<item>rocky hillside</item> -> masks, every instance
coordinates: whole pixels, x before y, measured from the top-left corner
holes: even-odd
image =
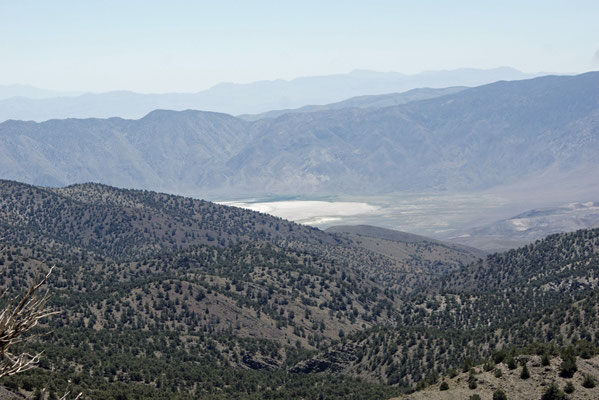
[[[595,265],[599,259],[599,228],[595,229],[581,230],[571,233],[549,235],[544,239],[521,248],[491,255],[481,262],[471,264],[444,279],[440,286],[443,290],[483,292],[508,288],[515,290],[523,290],[537,288],[544,290],[568,290],[574,287],[578,289],[582,287],[594,287],[597,272]]]
[[[364,225],[357,226],[335,226],[327,229],[326,232],[334,234],[336,238],[350,242],[354,248],[358,248],[380,257],[379,267],[372,271],[372,277],[378,280],[382,278],[386,285],[394,288],[404,294],[428,285],[431,279],[442,276],[479,260],[486,253],[470,247],[444,242],[421,236],[393,230]]]

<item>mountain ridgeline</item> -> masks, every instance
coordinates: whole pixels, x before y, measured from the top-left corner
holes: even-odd
[[[571,344],[578,355],[592,357],[599,345],[599,228],[554,235],[519,249],[482,258],[479,251],[410,234],[367,226],[337,227],[325,232],[255,212],[173,195],[90,184],[53,189],[0,180],[0,260],[2,285],[9,296],[19,293],[52,265],[57,266],[49,283],[53,307],[62,311],[37,329],[42,336],[20,348],[32,352],[45,350],[40,368],[2,381],[9,389],[26,394],[45,384],[54,367],[54,392],[65,388],[68,380],[89,399],[151,398],[160,399],[386,399],[438,382],[439,375],[468,363],[482,362],[502,351],[504,355],[538,342],[549,352]]]
[[[305,243],[335,243],[331,237],[316,229],[296,224],[271,216],[237,208],[218,205],[214,203],[152,192],[120,190],[97,184],[85,184],[56,189],[45,189],[3,180],[0,190],[1,221],[4,225],[4,239],[23,244],[33,244],[50,240],[53,246],[80,248],[114,259],[143,256],[165,251],[171,251],[204,245],[224,247],[242,242],[261,241],[299,240]]]
[[[489,70],[471,69],[460,69],[448,71],[430,71],[412,75],[407,75],[395,72],[382,72],[357,70],[344,74],[302,77],[290,80],[261,81],[243,84],[231,83],[220,83],[207,90],[194,93],[176,93],[146,94],[124,91],[116,91],[104,93],[88,93],[56,92],[20,85],[0,85],[0,122],[10,119],[42,121],[58,118],[101,118],[116,117],[137,119],[156,109],[182,110],[193,109],[227,113],[234,115],[263,113],[267,111],[300,107],[310,104],[327,104],[358,96],[403,92],[423,88],[446,88],[450,86],[477,86],[501,80],[529,79],[541,74],[527,74],[506,66]],[[418,91],[422,94],[427,91]]]
[[[380,108],[404,104],[415,101],[430,99],[450,94],[457,93],[467,88],[465,87],[449,87],[439,89],[423,88],[413,89],[406,92],[385,94],[381,95],[365,95],[353,97],[339,102],[323,105],[309,105],[294,109],[272,110],[264,113],[251,115],[251,114],[240,115],[239,118],[249,121],[254,121],[265,118],[275,118],[287,114],[303,113],[320,111],[337,110],[347,108]]]
[[[38,185],[59,186],[90,181],[123,187],[154,190],[198,196],[237,196],[292,193],[317,194],[370,192],[377,193],[410,190],[475,190],[508,184],[549,174],[589,185],[597,166],[599,146],[599,72],[591,72],[576,76],[549,76],[520,81],[497,82],[430,99],[388,107],[348,108],[284,114],[251,122],[225,114],[196,111],[155,111],[138,120],[109,119],[51,120],[44,123],[9,121],[0,124],[0,167],[3,177]]]

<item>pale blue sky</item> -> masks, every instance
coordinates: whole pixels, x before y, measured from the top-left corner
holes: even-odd
[[[222,81],[239,82],[337,73],[360,69],[414,73],[426,70],[452,69],[462,67],[491,68],[499,66],[512,66],[526,72],[582,72],[599,68],[599,1],[459,1],[323,1],[261,1],[112,1],[58,1],[0,0],[0,84],[22,83],[50,89],[103,91],[120,89],[144,92],[198,91]]]

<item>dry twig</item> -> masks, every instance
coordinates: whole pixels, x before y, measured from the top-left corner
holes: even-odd
[[[23,336],[38,324],[41,319],[57,313],[53,312],[46,308],[46,304],[49,297],[48,291],[42,295],[37,294],[38,289],[46,282],[51,274],[54,267],[53,266],[43,279],[38,283],[31,286],[27,293],[18,301],[14,299],[8,303],[0,313],[0,378],[26,371],[36,366],[39,361],[41,353],[36,354],[22,353],[17,355],[10,353],[10,348],[15,344],[22,342],[27,339]]]

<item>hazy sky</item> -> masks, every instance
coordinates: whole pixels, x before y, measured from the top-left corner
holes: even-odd
[[[145,92],[198,91],[222,81],[239,82],[347,72],[354,69],[367,69],[413,73],[422,71],[464,67],[491,68],[499,66],[512,66],[526,72],[582,72],[599,68],[599,1],[525,1],[391,1],[262,0],[232,1],[218,0],[206,1],[54,0],[34,1],[0,0],[0,84],[22,83],[50,89],[103,91],[121,89]]]

